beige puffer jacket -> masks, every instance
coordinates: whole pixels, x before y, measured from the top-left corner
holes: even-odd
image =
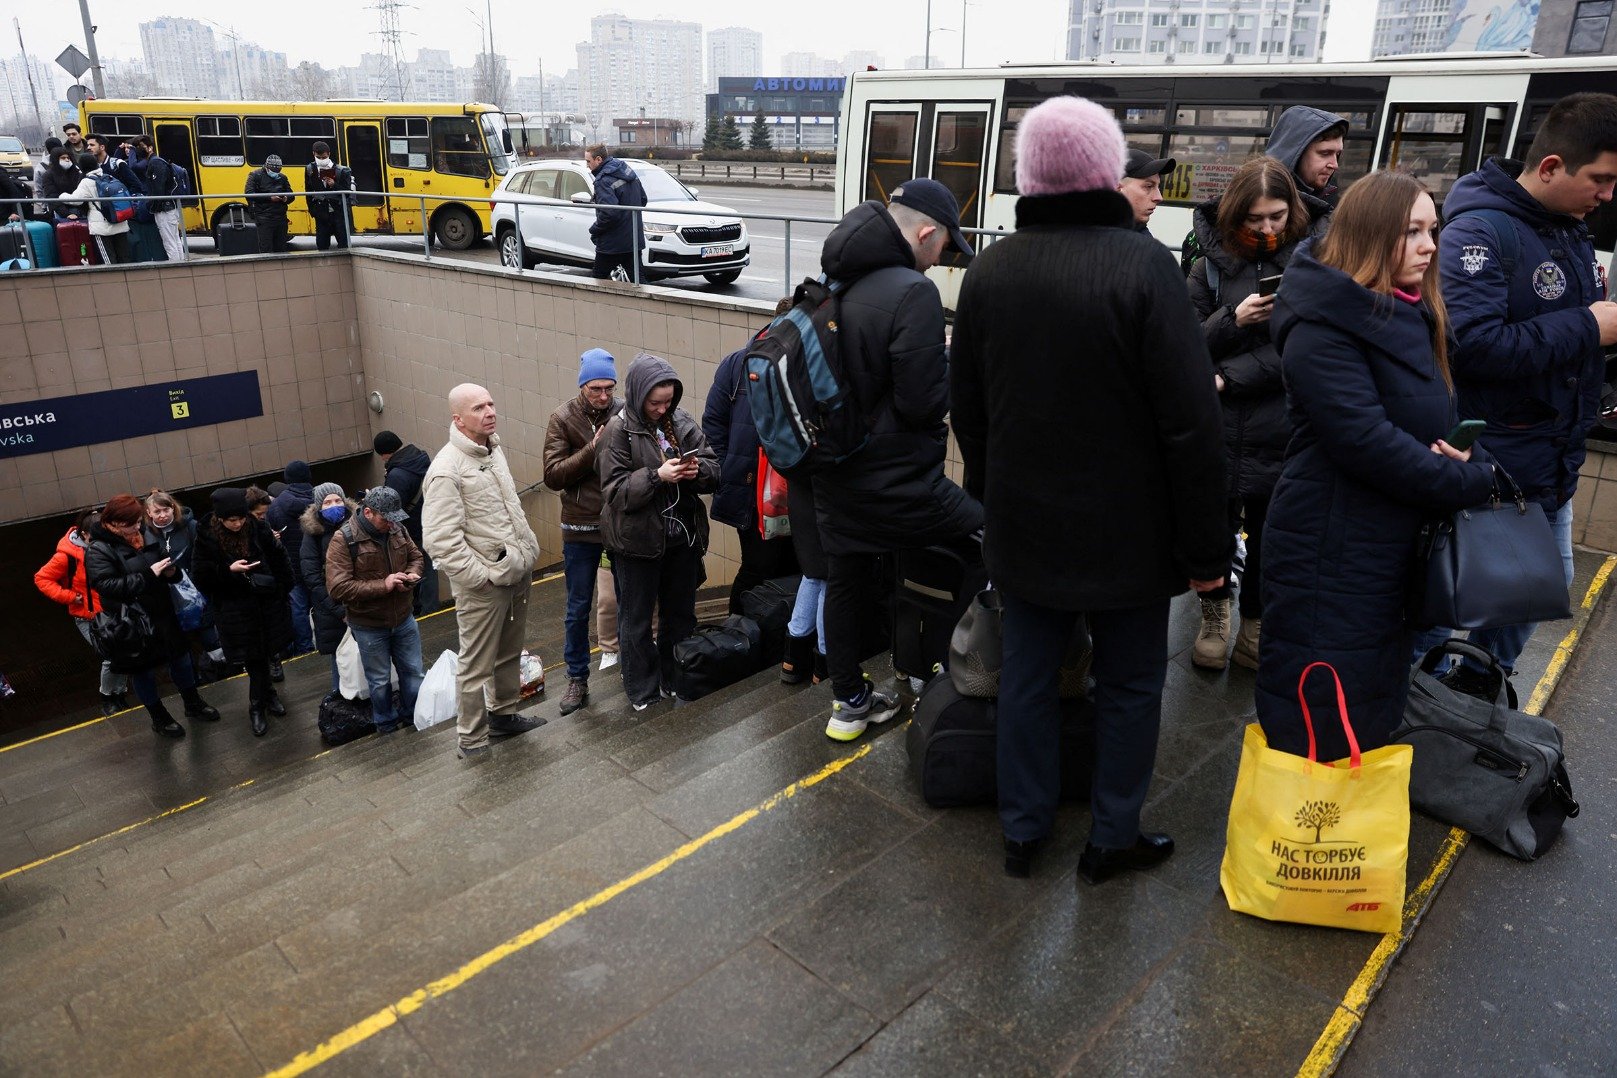
[[[508,586],[527,579],[539,561],[539,543],[527,521],[497,435],[491,435],[489,447],[479,445],[451,424],[448,444],[438,452],[427,472],[423,487],[423,541],[438,570],[448,575],[456,587],[477,589],[491,585]]]

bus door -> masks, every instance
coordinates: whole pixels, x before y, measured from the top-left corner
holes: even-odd
[[[172,164],[184,168],[191,179],[193,191],[200,192],[200,171],[197,165],[194,150],[191,124],[184,120],[160,119],[153,122],[153,137],[158,155]],[[186,209],[201,204],[192,200],[180,204]]]
[[[901,104],[880,103],[870,105],[864,142],[865,150],[864,170],[859,187],[859,201],[878,199],[884,203],[889,200],[892,190],[917,174],[918,138],[920,131],[921,107],[919,103]]]
[[[356,192],[368,192],[354,196],[352,212],[354,233],[359,234],[393,232],[386,200],[381,193],[386,191],[381,125],[379,121],[343,122],[342,129],[345,163],[352,173]]]
[[[1439,210],[1457,178],[1479,167],[1488,156],[1505,153],[1517,107],[1514,101],[1446,103],[1440,102],[1401,103],[1389,100],[1379,156],[1379,167],[1395,168],[1417,177],[1431,190]]]
[[[930,164],[926,173],[953,192],[959,207],[960,224],[966,228],[981,227],[986,178],[984,165],[991,120],[991,107],[988,103],[938,103],[932,117]],[[967,264],[963,256],[947,251],[940,264],[947,267],[962,267]]]

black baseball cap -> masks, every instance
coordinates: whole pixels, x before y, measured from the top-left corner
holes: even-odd
[[[1149,153],[1136,149],[1129,149],[1125,171],[1126,178],[1146,179],[1173,171],[1177,164],[1175,159],[1154,159]]]
[[[974,256],[974,251],[960,227],[958,203],[953,193],[941,182],[928,178],[915,178],[904,183],[893,191],[889,201],[916,210],[942,225],[948,232],[952,244],[957,251],[969,258]]]

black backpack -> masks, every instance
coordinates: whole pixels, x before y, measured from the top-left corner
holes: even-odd
[[[749,404],[757,435],[771,465],[789,480],[806,476],[847,459],[863,447],[869,436],[868,424],[852,394],[840,353],[838,284],[809,278],[794,291],[794,306],[779,316],[750,346],[745,357]]]

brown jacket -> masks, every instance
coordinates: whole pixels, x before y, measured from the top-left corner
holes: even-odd
[[[397,627],[412,613],[412,589],[387,591],[385,579],[395,572],[422,574],[425,559],[402,524],[394,525],[387,534],[385,542],[372,537],[358,521],[357,514],[338,528],[327,548],[325,570],[327,591],[332,601],[345,606],[348,624],[371,629],[391,629]],[[353,543],[353,556],[350,555],[350,539]]]
[[[559,492],[562,506],[561,522],[566,530],[599,528],[603,503],[596,463],[595,431],[623,409],[624,401],[614,397],[610,406],[598,412],[591,411],[581,394],[554,411],[548,420],[544,448],[544,483],[551,489]]]

